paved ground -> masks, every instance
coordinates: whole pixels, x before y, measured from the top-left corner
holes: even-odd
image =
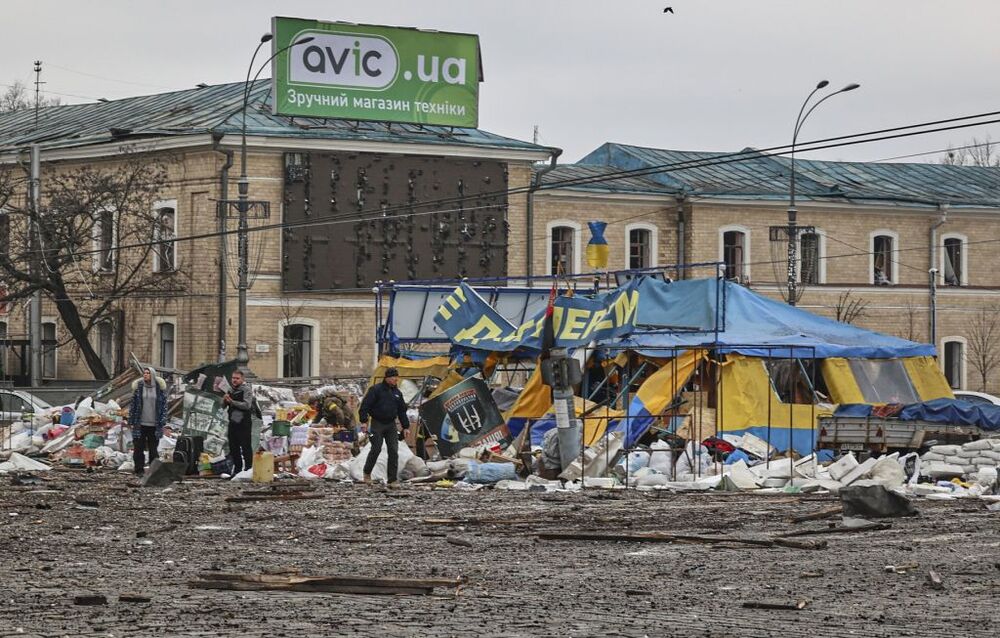
[[[826,549],[538,540],[539,530],[656,531],[757,537],[796,529],[826,527],[825,521],[792,525],[787,517],[822,509],[836,502],[822,497],[742,495],[669,495],[592,491],[574,494],[481,491],[476,493],[410,488],[392,494],[359,486],[316,483],[321,500],[228,504],[224,499],[259,487],[195,479],[169,489],[140,489],[118,474],[54,471],[42,485],[16,486],[0,475],[0,636],[463,636],[935,636],[996,636],[1000,581],[1000,515],[972,502],[919,502],[920,518],[894,521],[890,530],[806,538],[829,540]],[[187,584],[200,570],[258,572],[293,567],[307,574],[469,578],[459,595],[440,588],[436,596],[377,596],[197,590]],[[798,611],[746,609],[744,601],[801,601],[809,603]],[[76,606],[72,597],[90,592],[107,595],[107,606]],[[444,525],[427,522],[427,518],[489,518],[503,522]],[[140,593],[153,598],[149,604],[118,602],[119,593]],[[928,569],[939,572],[946,587],[938,592],[925,584]],[[911,574],[886,573],[885,564],[919,563]],[[471,542],[471,548],[446,542],[448,535]]]

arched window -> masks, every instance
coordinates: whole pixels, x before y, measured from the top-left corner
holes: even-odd
[[[48,379],[52,379],[56,377],[57,373],[57,349],[55,344],[56,338],[56,323],[53,321],[43,321],[42,326],[42,338],[43,342],[42,353],[42,377]]]
[[[966,340],[962,337],[946,337],[942,339],[941,362],[945,378],[952,389],[964,389],[966,385]]]
[[[97,328],[98,354],[105,368],[109,374],[113,375],[115,371],[114,360],[114,326],[112,322],[108,320],[104,320],[97,324]]]
[[[165,368],[176,368],[176,326],[174,322],[161,321],[157,326],[157,331],[159,359],[159,366]]]
[[[725,275],[727,279],[743,282],[749,281],[750,275],[749,261],[750,251],[750,230],[740,226],[727,226],[719,229],[720,237],[720,259],[725,267]]]
[[[547,231],[548,244],[547,249],[548,274],[574,274],[580,272],[580,224],[566,220],[560,220],[548,224]]]
[[[961,286],[968,285],[967,268],[967,254],[968,239],[963,235],[950,233],[944,235],[942,239],[940,272],[944,285],[951,286]]]
[[[899,255],[899,243],[898,234],[892,231],[880,230],[871,234],[870,272],[870,283],[877,286],[882,285],[893,285],[898,283],[899,279],[898,267]]]
[[[656,226],[651,224],[635,223],[626,226],[626,245],[625,264],[628,269],[642,269],[654,267],[658,265],[657,257],[658,253],[658,232]]]
[[[154,246],[154,272],[171,272],[176,270],[177,264],[175,239],[177,222],[176,216],[176,201],[158,203],[155,209],[154,241],[158,243]]]
[[[281,376],[294,378],[315,376],[319,374],[318,365],[318,324],[311,322],[295,321],[282,325]]]
[[[806,284],[821,284],[826,283],[825,250],[825,234],[818,229],[810,233],[804,233],[799,236],[799,251],[800,257],[799,280]]]

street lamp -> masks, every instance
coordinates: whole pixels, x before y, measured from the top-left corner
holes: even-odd
[[[795,306],[797,299],[797,241],[800,234],[815,232],[815,228],[811,226],[797,226],[797,211],[795,201],[796,192],[795,177],[795,149],[798,135],[802,126],[811,113],[823,102],[838,94],[852,91],[860,87],[860,84],[852,83],[823,97],[815,103],[806,112],[806,107],[815,94],[830,84],[826,79],[819,82],[806,98],[798,114],[793,132],[791,152],[790,201],[787,213],[787,227],[775,226],[770,228],[772,241],[776,240],[781,233],[787,234],[787,300],[789,305]]]
[[[249,361],[246,336],[247,320],[247,299],[249,260],[248,249],[248,211],[252,205],[261,207],[265,212],[269,210],[269,202],[250,202],[248,198],[249,185],[247,171],[246,114],[252,85],[266,66],[277,56],[295,46],[313,41],[311,36],[300,39],[276,51],[262,64],[252,79],[250,77],[257,55],[264,44],[274,39],[271,33],[267,33],[261,37],[252,57],[247,73],[243,91],[241,133],[241,172],[238,184],[238,199],[236,203],[238,214],[238,281],[239,303],[237,361],[239,366],[246,366]]]

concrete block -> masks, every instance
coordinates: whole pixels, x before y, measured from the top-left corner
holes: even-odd
[[[832,479],[839,481],[858,466],[857,460],[852,452],[849,452],[827,468]]]
[[[187,463],[182,463],[164,462],[158,459],[154,459],[140,483],[144,487],[164,487],[172,483],[182,481],[187,469]]]
[[[849,472],[838,480],[846,486],[857,480],[868,477],[873,469],[878,464],[878,459],[870,457],[860,464],[855,467]]]
[[[750,470],[744,461],[741,460],[729,467],[726,477],[738,490],[756,489],[760,487],[759,480]]]

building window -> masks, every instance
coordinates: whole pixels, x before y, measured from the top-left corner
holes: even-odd
[[[821,260],[821,236],[817,233],[805,233],[800,236],[800,250],[801,262],[800,281],[805,284],[818,284],[822,283],[820,272]]]
[[[0,256],[5,258],[10,256],[10,214],[6,211],[0,210]]]
[[[56,339],[56,326],[55,322],[42,322],[42,338],[43,342],[42,355],[42,374],[43,378],[51,379],[56,377],[57,371],[57,349],[54,343]]]
[[[964,350],[965,345],[962,340],[955,339],[947,339],[943,341],[943,371],[946,379],[949,385],[952,389],[961,389],[965,386],[963,382],[964,376],[965,355]]]
[[[951,235],[943,238],[942,262],[941,270],[944,284],[950,286],[961,286],[967,283],[965,246],[967,242],[963,236]]]
[[[103,210],[96,214],[93,229],[93,247],[94,253],[93,258],[94,270],[100,272],[109,272],[114,269],[116,261],[116,240],[115,215],[113,211]]]
[[[629,226],[627,230],[628,245],[627,262],[628,269],[640,269],[651,268],[657,266],[656,259],[657,245],[655,228],[643,226]]]
[[[550,274],[573,274],[575,270],[575,239],[576,230],[568,226],[556,226],[551,229],[551,251]]]
[[[8,325],[6,321],[0,321],[0,378],[5,378],[10,376],[7,367],[7,356],[8,348],[6,344],[6,341],[8,337]]]
[[[731,229],[727,230],[723,229],[722,236],[722,251],[721,260],[725,267],[725,275],[727,279],[743,282],[749,279],[747,264],[748,231]]]
[[[158,325],[159,355],[159,366],[163,368],[175,368],[175,324],[163,322]]]
[[[97,325],[98,337],[98,354],[105,368],[110,374],[114,374],[114,327],[112,321],[102,321]]]
[[[896,262],[897,241],[894,235],[880,233],[872,236],[872,278],[871,283],[877,286],[884,285],[891,285],[897,283]]]
[[[282,377],[313,377],[312,363],[313,359],[313,326],[302,324],[290,324],[283,327],[283,352]]]
[[[154,272],[170,272],[176,270],[176,244],[174,240],[176,236],[176,209],[169,206],[164,206],[156,210],[156,225],[154,232],[155,249],[154,254]]]

